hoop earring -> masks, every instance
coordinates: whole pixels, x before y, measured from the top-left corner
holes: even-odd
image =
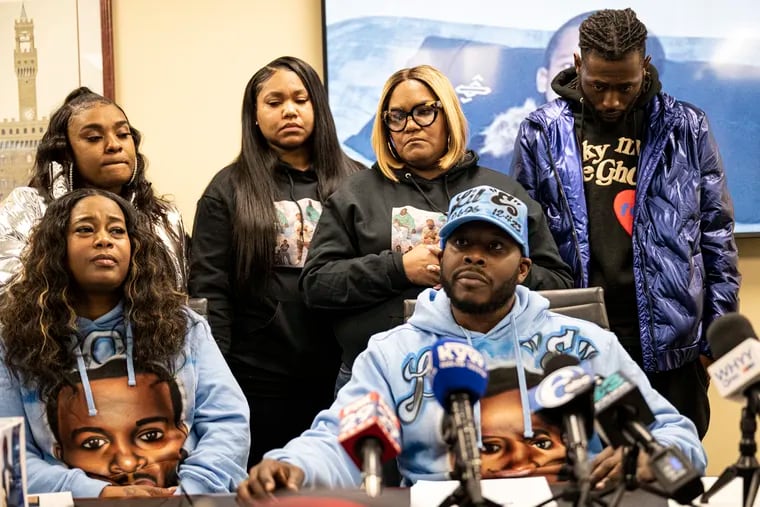
[[[71,183],[73,176],[72,164],[69,165],[69,169],[68,171],[58,162],[53,161],[48,165],[49,183],[49,187],[52,198],[57,199],[71,191],[72,187]]]
[[[137,161],[136,163],[132,173],[130,180],[127,182],[127,186],[133,184],[136,179],[137,171]]]

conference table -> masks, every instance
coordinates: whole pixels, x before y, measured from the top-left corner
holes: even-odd
[[[411,488],[386,488],[378,498],[369,498],[362,490],[356,489],[334,490],[306,490],[296,493],[283,491],[278,493],[274,498],[257,500],[254,507],[383,507],[388,506],[399,507],[412,505]],[[234,494],[216,495],[177,496],[154,498],[94,499],[75,499],[73,507],[237,507]],[[669,501],[642,490],[626,491],[620,504],[623,507],[673,507],[677,505],[673,500]],[[742,484],[740,480],[735,480],[714,496],[706,506],[711,507],[736,507],[742,505]],[[515,501],[511,494],[509,498],[491,498],[511,507],[533,506],[535,504]],[[422,504],[417,494],[414,506],[435,507],[440,503],[432,498],[422,498]],[[563,486],[558,484],[549,485],[552,495],[562,491]],[[714,482],[715,477],[707,477],[702,479],[706,489]],[[572,502],[560,499],[555,505],[562,507],[571,506]],[[71,507],[71,504],[44,505],[40,503],[39,507]],[[612,500],[611,494],[603,498],[608,502]],[[760,498],[758,498],[754,507],[760,507]]]
[[[312,490],[295,493],[282,493],[271,499],[256,500],[255,507],[400,507],[410,505],[410,490],[406,488],[386,488],[378,498],[369,498],[362,490]],[[200,495],[188,497],[178,496],[165,498],[97,499],[75,499],[75,507],[125,507],[129,506],[142,507],[237,507],[234,495]],[[620,507],[665,507],[669,505],[666,500],[642,491],[632,491],[624,494]],[[560,500],[555,504],[561,507],[571,506],[572,502]],[[553,491],[558,491],[553,487]]]

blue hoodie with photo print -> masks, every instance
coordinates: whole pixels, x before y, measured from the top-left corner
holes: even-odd
[[[541,372],[546,359],[557,352],[576,356],[596,374],[604,376],[620,371],[638,386],[655,416],[655,421],[649,428],[656,439],[665,446],[674,445],[684,452],[698,470],[704,472],[706,457],[692,422],[677,412],[670,403],[652,389],[645,375],[619,344],[615,335],[589,322],[557,314],[548,310],[549,302],[542,295],[518,285],[513,308],[495,327],[485,334],[464,329],[453,319],[449,298],[443,290],[427,289],[418,296],[414,314],[407,323],[371,337],[368,347],[354,362],[351,381],[340,391],[331,409],[320,412],[311,428],[282,448],[271,451],[264,457],[292,463],[305,471],[305,487],[348,487],[360,485],[361,473],[338,442],[341,408],[374,390],[393,408],[401,424],[401,453],[396,459],[406,484],[421,480],[449,480],[448,449],[442,437],[443,409],[434,398],[431,381],[432,359],[431,348],[438,339],[448,337],[466,340],[485,357],[489,370],[505,366],[515,366],[520,376],[526,370]],[[526,435],[532,432],[524,377],[520,382]],[[589,444],[590,455],[596,455],[603,447],[596,435]],[[480,427],[480,411],[477,403],[475,409],[476,425]]]
[[[162,425],[158,417],[135,422],[132,446],[145,449],[162,445],[161,439],[177,426],[186,434],[175,470],[179,485],[177,491],[192,494],[232,492],[246,476],[246,463],[250,440],[249,423],[249,408],[240,388],[231,374],[212,336],[207,322],[187,308],[187,328],[184,347],[174,362],[173,378],[169,380],[176,394],[171,402],[175,411],[180,407],[181,415],[174,413],[175,421],[165,420]],[[25,417],[27,479],[28,493],[40,493],[70,491],[75,498],[98,497],[104,487],[111,485],[127,485],[87,475],[83,469],[70,467],[56,456],[61,456],[60,445],[56,436],[59,422],[48,420],[48,408],[36,390],[22,385],[8,370],[4,362],[0,360],[0,417],[21,416]],[[91,385],[106,367],[121,361],[123,374],[118,376],[126,390],[144,380],[138,377],[147,370],[133,362],[133,341],[131,327],[125,323],[122,302],[113,309],[95,320],[77,318],[78,336],[70,338],[77,359],[70,372],[86,398],[80,412],[95,416],[99,410],[107,410],[111,396],[95,396]],[[116,468],[117,446],[124,445],[106,429],[96,428],[94,424],[85,430],[71,432],[80,453],[91,452],[91,461],[110,460],[109,472]],[[138,466],[125,481],[132,483],[148,480],[149,472],[140,473]],[[145,463],[145,458],[133,456],[135,462]],[[128,420],[129,412],[119,413]],[[72,411],[70,405],[63,410]]]

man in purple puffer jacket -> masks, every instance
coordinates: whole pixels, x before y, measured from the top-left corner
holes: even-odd
[[[551,86],[561,96],[530,114],[521,126],[511,167],[516,178],[542,206],[563,260],[573,269],[576,287],[602,286],[612,330],[646,373],[654,387],[696,424],[700,438],[706,433],[710,414],[704,365],[712,360],[705,334],[710,323],[722,314],[736,310],[739,285],[733,211],[719,152],[703,111],[662,92],[657,72],[646,53],[647,29],[631,9],[597,11],[580,25],[580,54],[574,54],[575,66],[556,75]]]

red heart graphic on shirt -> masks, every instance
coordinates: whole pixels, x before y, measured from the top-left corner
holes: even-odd
[[[616,196],[613,204],[616,217],[621,225],[629,235],[632,235],[633,220],[633,216],[635,201],[635,190],[630,189],[619,192]]]

